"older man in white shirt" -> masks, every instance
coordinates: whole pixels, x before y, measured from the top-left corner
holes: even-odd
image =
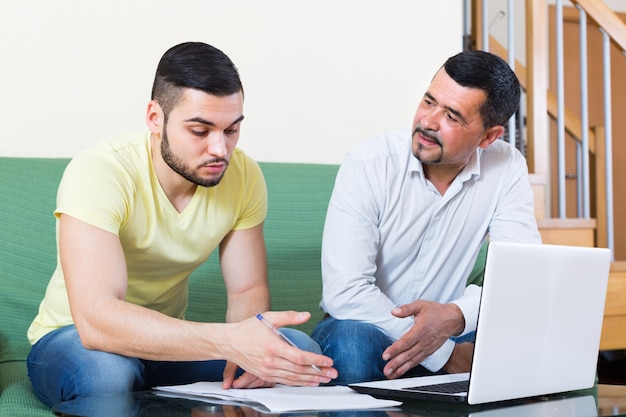
[[[322,258],[324,290],[321,306],[328,315],[311,334],[333,360],[340,376],[332,383],[342,384],[433,372],[467,372],[471,363],[472,346],[455,337],[470,335],[475,330],[481,287],[466,284],[480,248],[487,236],[492,240],[540,243],[534,212],[534,206],[525,157],[509,143],[498,139],[504,132],[504,125],[517,109],[520,95],[519,81],[506,63],[495,55],[480,51],[467,51],[451,57],[435,75],[416,112],[412,130],[387,133],[359,145],[348,154],[340,168],[329,206],[324,232]]]

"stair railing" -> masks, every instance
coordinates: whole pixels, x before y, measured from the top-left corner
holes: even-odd
[[[580,42],[581,58],[581,118],[565,105],[563,86],[564,71],[562,62],[563,46],[563,0],[556,0],[556,53],[557,95],[552,94],[548,88],[548,70],[549,37],[548,6],[546,0],[527,0],[525,11],[526,67],[515,59],[513,47],[515,41],[510,39],[514,32],[510,27],[516,20],[513,0],[507,2],[508,25],[507,42],[508,49],[495,40],[489,33],[488,12],[489,0],[472,0],[470,5],[466,4],[466,9],[471,10],[471,19],[467,19],[470,32],[466,37],[465,44],[472,48],[490,50],[507,60],[515,70],[525,91],[526,105],[520,107],[526,112],[525,149],[530,172],[551,176],[552,164],[557,164],[557,212],[559,218],[566,218],[566,206],[565,181],[568,176],[575,176],[577,183],[576,189],[577,217],[588,219],[591,215],[591,194],[595,205],[596,228],[596,246],[609,247],[614,254],[613,185],[613,170],[610,53],[610,45],[615,43],[622,51],[626,50],[626,24],[600,0],[570,0],[579,11]],[[589,16],[589,24],[599,29],[603,37],[604,105],[605,109],[603,126],[588,127],[588,111],[586,37]],[[565,133],[576,141],[577,155],[576,174],[565,174]],[[557,138],[550,138],[550,119],[557,123]],[[552,139],[557,142],[557,158],[550,158]],[[590,171],[590,156],[594,157],[595,169],[593,176]],[[546,212],[552,212],[549,206]]]

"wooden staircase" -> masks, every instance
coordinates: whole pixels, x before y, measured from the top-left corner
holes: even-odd
[[[544,244],[555,244],[594,247],[595,243],[596,219],[569,219],[545,218],[546,206],[546,176],[535,174],[530,174],[530,181],[535,197],[535,215],[537,219],[538,227]],[[611,350],[626,349],[626,262],[613,262],[611,266],[608,286],[600,348],[600,350]]]
[[[545,134],[551,129],[550,123],[559,117],[556,99],[549,86],[549,56],[554,56],[550,50],[547,0],[526,0],[525,5],[525,21],[526,25],[525,42],[525,65],[515,61],[514,69],[526,94],[526,120],[527,157],[529,164],[530,179],[535,195],[535,213],[542,238],[544,243],[595,247],[608,247],[606,204],[606,179],[604,173],[606,162],[603,156],[606,148],[606,127],[597,123],[589,127],[589,152],[595,157],[595,168],[592,200],[595,204],[594,218],[551,218],[549,188],[551,171],[551,135]],[[626,350],[626,261],[614,255],[620,261],[611,263],[600,350]],[[600,28],[610,36],[612,44],[619,46],[619,51],[626,51],[626,15],[620,17],[609,9],[602,0],[569,0],[577,7],[584,9],[589,17],[588,22],[596,30]],[[468,45],[476,49],[487,40],[491,51],[507,60],[507,50],[489,35],[489,30],[482,20],[483,12],[481,0],[471,0],[471,33]],[[582,122],[566,105],[563,118],[566,132],[578,143],[582,142]],[[614,232],[624,233],[623,228]]]

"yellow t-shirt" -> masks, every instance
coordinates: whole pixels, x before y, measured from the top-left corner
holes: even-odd
[[[78,154],[69,164],[64,173],[57,195],[57,245],[59,214],[64,213],[119,236],[125,255],[128,273],[127,301],[158,311],[173,317],[183,318],[187,305],[187,278],[198,266],[203,263],[231,230],[251,228],[261,223],[265,218],[267,211],[267,192],[260,166],[238,149],[233,152],[229,165],[220,183],[212,187],[198,187],[189,205],[180,214],[171,204],[160,185],[154,171],[150,154],[149,132],[145,134],[131,134],[120,136]],[[62,270],[57,254],[57,267],[52,276],[38,312],[28,331],[29,341],[33,344],[50,331],[73,323]]]

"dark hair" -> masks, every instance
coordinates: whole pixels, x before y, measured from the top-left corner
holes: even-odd
[[[502,58],[488,52],[477,50],[475,51],[464,51],[448,59],[443,67],[448,75],[458,84],[465,87],[481,89],[486,92],[486,99],[480,109],[481,116],[484,127],[503,126],[518,109],[520,100],[520,85],[517,77],[510,67]]]
[[[200,90],[212,95],[221,97],[234,94],[244,90],[237,69],[229,57],[220,50],[210,45],[200,42],[186,42],[174,46],[165,52],[158,65],[152,90],[151,98],[158,101],[167,116],[177,102],[185,88],[190,88]]]

